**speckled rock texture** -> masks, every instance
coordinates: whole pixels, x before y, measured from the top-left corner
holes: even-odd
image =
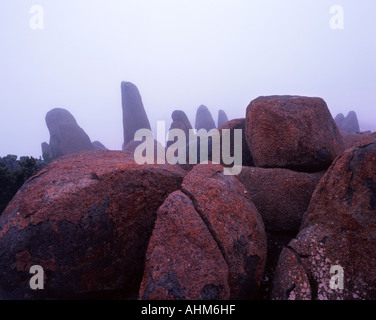
[[[110,151],[93,151],[59,158],[26,182],[13,199],[0,218],[0,299],[103,299],[136,297],[142,277],[146,250],[156,219],[156,212],[170,193],[179,189],[185,172],[176,166],[166,165],[137,165],[132,159],[133,155],[122,152]],[[28,282],[31,276],[28,271],[32,265],[41,265],[45,272],[45,290],[31,291]]]
[[[340,130],[340,133],[344,141],[345,147],[346,149],[350,148],[354,146],[358,143],[363,139],[368,137],[371,133],[370,131],[361,133],[349,133],[345,131]]]
[[[260,97],[252,101],[247,108],[246,117],[246,126],[245,135],[256,167],[273,168],[285,168],[305,172],[318,172],[327,169],[336,157],[344,151],[344,144],[341,136],[327,106],[323,99],[297,96],[270,96],[266,97]]]
[[[342,155],[338,157],[321,180],[314,193],[309,208],[304,216],[300,231],[296,238],[291,241],[280,257],[275,276],[273,295],[273,299],[318,299],[322,300],[349,299],[376,299],[376,181],[376,134],[372,134],[353,147],[345,151]],[[335,289],[330,286],[330,281],[334,275],[329,272],[331,268],[337,265],[344,269],[344,287]]]
[[[267,231],[278,231],[294,233],[298,232],[301,224],[302,218],[308,207],[313,193],[319,181],[326,172],[312,173],[308,173],[298,172],[287,169],[270,169],[250,167],[243,167],[241,172],[237,177],[240,182],[245,186],[252,200],[262,217]]]
[[[251,201],[243,185],[233,176],[223,176],[223,166],[215,164],[201,164],[194,167],[183,180],[181,190],[185,197],[180,193],[169,197],[158,212],[158,219],[149,246],[140,298],[151,297],[158,299],[189,297],[187,293],[192,291],[194,299],[218,299],[222,297],[233,299],[251,299],[257,291],[264,271],[266,256],[266,238],[262,218]],[[170,248],[162,236],[164,230],[171,241],[167,242],[174,247]],[[173,287],[166,286],[166,279],[170,279],[174,275]],[[186,222],[186,229],[181,219],[192,216],[191,222]],[[201,266],[199,259],[204,259],[208,262]],[[206,275],[211,268],[211,276]]]
[[[157,299],[162,300],[225,300],[230,298],[230,292],[228,281],[228,268],[225,260],[217,244],[188,196],[180,191],[176,191],[169,196],[158,211],[156,224],[147,250],[145,271],[140,291],[140,299],[147,300]]]

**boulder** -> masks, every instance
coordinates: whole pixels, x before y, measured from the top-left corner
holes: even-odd
[[[123,133],[124,135],[123,150],[128,143],[134,140],[134,136],[136,131],[140,129],[146,129],[151,130],[151,128],[142,100],[141,96],[137,87],[133,83],[127,82],[122,82],[121,85],[122,100],[123,120]]]
[[[204,129],[208,131],[212,129],[216,128],[216,126],[212,116],[209,110],[206,106],[202,105],[198,108],[196,115],[195,123],[195,127],[197,130]]]
[[[62,157],[50,164],[26,182],[10,203],[0,218],[0,271],[4,276],[0,277],[0,299],[123,299],[136,298],[143,274],[145,253],[155,223],[157,211],[169,194],[179,189],[185,172],[176,166],[166,165],[137,165],[132,159],[132,155],[121,151],[91,151]],[[29,270],[32,265],[40,265],[45,271],[45,283],[44,290],[32,291],[29,285],[30,275]]]
[[[270,96],[266,97],[260,97],[252,101],[246,111],[246,138],[256,167],[275,168],[284,168],[306,172],[317,172],[327,169],[336,157],[344,151],[344,144],[341,136],[324,100],[320,98],[315,98],[295,96]]]
[[[50,156],[50,160],[65,155],[72,154],[84,151],[90,151],[94,149],[89,137],[81,127],[77,123],[72,114],[68,111],[61,108],[55,108],[48,112],[45,119],[50,135],[50,141],[49,146],[46,142],[42,144],[42,154],[46,153]]]
[[[219,110],[218,115],[218,127],[220,127],[229,121],[227,116],[225,112],[223,110]]]
[[[237,177],[240,182],[244,185],[251,199],[260,213],[262,217],[267,231],[297,233],[300,227],[302,218],[308,207],[313,193],[318,183],[325,172],[315,173],[308,173],[298,172],[287,169],[283,169],[277,168],[271,169],[248,167],[243,167],[242,171]]]
[[[337,158],[320,181],[313,195],[308,209],[303,218],[302,225],[298,235],[289,244],[279,261],[274,284],[273,299],[307,299],[334,300],[339,299],[350,300],[363,299],[376,300],[376,294],[376,194],[376,134],[372,134],[353,147],[347,150]],[[342,280],[340,270],[344,271]]]
[[[194,167],[184,178],[181,189],[192,201],[196,210],[200,215],[218,246],[227,264],[229,272],[230,299],[250,299],[255,295],[259,287],[264,270],[266,255],[266,237],[262,218],[250,199],[243,185],[233,176],[223,176],[223,166],[216,164],[201,164]]]
[[[352,147],[358,143],[362,140],[368,137],[371,133],[370,131],[359,133],[349,133],[346,131],[340,130],[341,135],[344,141],[345,147],[347,149]]]
[[[179,190],[169,195],[157,213],[157,220],[148,247],[144,275],[139,295],[140,299],[147,300],[228,300],[230,296],[230,290],[228,284],[228,268],[225,260],[215,240],[194,206],[190,198]]]

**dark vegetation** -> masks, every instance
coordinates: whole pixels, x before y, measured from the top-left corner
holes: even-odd
[[[8,204],[12,199],[19,189],[28,179],[34,175],[39,171],[46,166],[47,163],[41,159],[37,159],[32,157],[21,157],[19,160],[18,157],[14,155],[9,155],[0,159],[0,216]]]

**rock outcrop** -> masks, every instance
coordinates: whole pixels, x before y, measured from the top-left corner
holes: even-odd
[[[229,121],[227,115],[223,110],[219,110],[218,115],[218,128],[220,127]]]
[[[335,117],[335,121],[339,129],[348,133],[353,134],[360,133],[360,129],[358,120],[357,115],[355,111],[350,111],[346,117],[341,113],[339,114]]]
[[[159,211],[159,220],[151,238],[148,251],[143,282],[141,286],[140,298],[146,298],[163,299],[188,297],[184,290],[195,293],[192,297],[197,299],[206,298],[215,299],[228,296],[225,273],[227,269],[223,267],[223,259],[228,267],[228,278],[229,295],[230,299],[251,299],[256,294],[263,274],[266,256],[266,238],[262,218],[251,201],[243,185],[233,176],[223,176],[223,166],[212,164],[201,164],[196,166],[185,176],[181,188],[182,193],[170,197]],[[218,261],[219,269],[214,267],[212,276],[205,278],[201,278],[208,272],[208,268],[198,268],[197,262],[200,258],[208,260],[208,266],[212,267],[214,256]],[[172,238],[173,248],[168,247],[166,240],[159,246],[162,230],[166,230],[167,236]],[[193,220],[183,232],[184,226],[176,215],[191,216]],[[196,292],[192,286],[191,279],[198,278]],[[201,239],[206,238],[211,238],[204,246]],[[212,249],[214,239],[217,249]],[[223,258],[218,258],[218,248]],[[184,274],[185,270],[190,270],[190,274]],[[185,251],[181,248],[186,243]],[[169,287],[166,282],[174,284]],[[198,245],[203,247],[198,250]],[[192,251],[186,252],[191,247]],[[187,254],[186,259],[182,258]]]
[[[376,300],[376,253],[375,249],[376,243],[376,134],[372,134],[338,157],[321,180],[313,194],[309,208],[303,218],[302,226],[296,238],[291,241],[281,254],[274,281],[273,299],[327,299],[334,300],[339,299],[350,300],[363,299]]]
[[[320,98],[314,98],[295,96],[271,96],[267,97],[260,97],[252,101],[247,109],[246,118],[246,138],[256,167],[275,168],[284,168],[306,172],[317,172],[327,169],[335,158],[344,151],[344,144],[341,136],[324,100]]]
[[[228,300],[230,296],[230,291],[228,283],[228,268],[225,260],[216,242],[188,196],[180,191],[176,191],[170,195],[159,209],[157,215],[157,219],[148,248],[144,277],[140,291],[140,298],[144,300],[172,300]]]
[[[199,130],[202,129],[209,131],[212,129],[216,128],[216,126],[212,116],[209,110],[206,106],[202,105],[198,108],[196,115],[195,124],[195,129]]]
[[[138,89],[133,83],[127,82],[122,82],[121,85],[122,100],[123,120],[123,133],[124,135],[123,150],[128,143],[134,141],[134,136],[136,131],[140,129],[146,129],[151,130],[151,126],[144,107],[140,93]]]
[[[51,160],[64,155],[72,154],[84,151],[90,151],[94,149],[89,137],[81,127],[77,123],[73,115],[67,110],[60,108],[55,108],[48,112],[45,119],[50,135],[50,144],[44,143],[42,145],[42,152],[43,156]]]
[[[300,227],[303,215],[309,206],[312,195],[317,185],[325,172],[315,173],[309,173],[297,172],[286,169],[277,169],[279,168],[270,169],[247,167],[243,167],[242,171],[237,177],[240,182],[244,185],[251,199],[260,213],[262,217],[267,231],[276,232],[298,233]]]
[[[93,151],[61,157],[42,170],[35,176],[27,181],[10,203],[0,218],[0,270],[4,276],[0,276],[0,299],[117,299],[136,298],[143,273],[145,253],[155,223],[157,211],[169,194],[179,189],[185,172],[176,166],[166,165],[137,165],[132,159],[132,155],[119,151]],[[44,269],[46,281],[44,290],[32,291],[28,284],[30,277],[29,268],[34,265],[40,265]]]

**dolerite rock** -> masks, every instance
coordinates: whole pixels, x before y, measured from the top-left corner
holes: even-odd
[[[164,165],[138,165],[131,160],[131,155],[121,151],[93,151],[59,158],[26,182],[8,206],[0,218],[0,299],[87,299],[136,298],[143,273],[145,254],[156,218],[156,212],[169,194],[179,188],[185,172],[176,166]],[[39,265],[44,269],[45,279],[44,290],[32,291],[29,286],[30,275],[29,270],[32,265]]]
[[[124,136],[123,149],[129,142],[134,141],[134,136],[136,131],[140,129],[146,129],[151,130],[151,126],[144,107],[141,96],[137,87],[133,83],[127,82],[122,82],[121,85],[122,100],[123,120],[123,130]]]
[[[234,119],[230,121],[227,122],[218,128],[221,135],[223,129],[227,129],[231,130],[230,139],[231,144],[230,148],[230,152],[232,156],[234,153],[234,131],[235,129],[242,130],[242,144],[241,148],[242,152],[242,165],[245,166],[252,166],[254,165],[253,158],[248,146],[245,136],[245,127],[246,121],[245,117],[240,119]],[[222,147],[222,142],[221,145]]]
[[[230,299],[249,299],[253,297],[260,284],[264,269],[266,257],[266,238],[263,221],[258,211],[251,201],[243,185],[233,176],[223,176],[223,166],[216,164],[201,164],[194,167],[183,180],[181,189],[192,201],[196,210],[200,215],[219,247],[229,269]]]
[[[352,147],[358,143],[362,140],[368,137],[371,133],[370,131],[359,133],[349,133],[345,131],[341,130],[340,131],[341,135],[344,141],[345,147],[347,149]]]
[[[350,111],[346,117],[341,113],[339,114],[335,117],[335,121],[339,129],[340,130],[345,131],[345,132],[354,134],[356,133],[360,133],[360,129],[358,119],[355,111]]]
[[[84,151],[89,151],[94,149],[89,137],[81,127],[77,123],[72,114],[67,110],[60,108],[55,108],[48,112],[45,119],[50,135],[50,141],[49,145],[45,144],[42,145],[42,153],[49,153],[50,159],[54,159],[60,156],[77,153]]]
[[[195,127],[197,130],[204,129],[208,131],[212,129],[216,128],[216,126],[212,116],[209,110],[206,106],[202,105],[198,108],[196,115],[195,123]]]
[[[141,286],[139,298],[145,300],[171,300],[227,300],[230,296],[230,290],[228,284],[228,268],[225,260],[216,242],[188,196],[180,191],[176,191],[170,195],[159,209],[157,215],[157,219],[147,251],[144,276]]]
[[[96,141],[92,142],[92,143],[94,150],[110,150],[106,148],[102,143],[98,141]]]
[[[334,119],[337,126],[339,130],[343,130],[342,129],[344,125],[345,120],[345,116],[341,113],[339,113],[339,115],[338,113]]]
[[[341,136],[324,100],[320,98],[314,98],[295,96],[269,96],[267,97],[260,97],[252,101],[248,107],[246,117],[246,138],[256,166],[268,168],[286,168],[298,171],[309,172],[317,172],[327,169],[335,158],[344,151],[344,144]]]
[[[218,127],[220,127],[229,121],[227,116],[225,112],[223,110],[219,110],[218,115]]]
[[[325,172],[315,173],[307,173],[297,172],[286,169],[271,169],[244,167],[237,177],[240,182],[244,185],[252,200],[262,217],[267,231],[274,231],[296,233],[299,231],[303,215],[309,206],[312,195],[318,183]]]
[[[189,140],[189,132],[192,128],[191,124],[187,116],[184,111],[180,110],[177,110],[173,111],[172,116],[171,116],[173,121],[170,127],[170,131],[172,129],[179,129],[183,131],[184,131],[186,138],[186,144],[188,144]],[[173,144],[176,140],[176,139],[173,141],[167,141],[167,147],[168,147]]]
[[[376,134],[373,134],[345,152],[336,159],[318,185],[312,197],[310,205],[303,219],[302,226],[298,235],[285,249],[280,258],[275,278],[273,293],[273,299],[365,299],[376,300],[376,294],[376,185]],[[338,280],[339,273],[330,271],[333,266],[340,266],[343,270],[343,288],[333,288],[330,284],[330,280]]]

